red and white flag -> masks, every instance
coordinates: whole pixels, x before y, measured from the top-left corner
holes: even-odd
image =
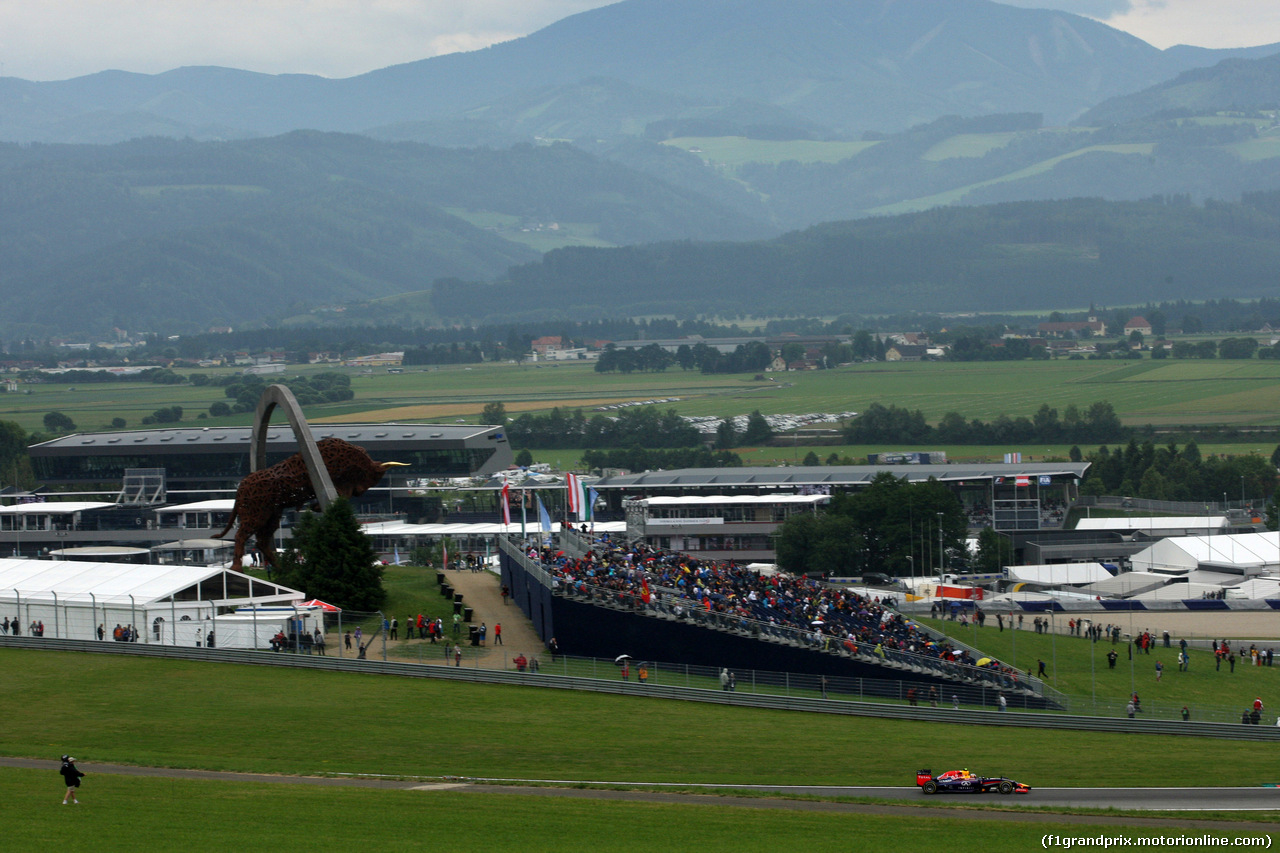
[[[579,477],[574,474],[566,474],[566,485],[568,493],[568,510],[580,521],[585,520],[585,499],[583,486]]]
[[[1026,486],[1029,487],[1030,483],[1028,476],[1017,476],[1015,482],[1015,487],[1022,487]]]
[[[503,524],[511,524],[511,516],[509,487],[509,483],[504,483],[501,492],[501,518]]]

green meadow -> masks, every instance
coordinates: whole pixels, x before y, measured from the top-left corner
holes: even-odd
[[[1196,720],[1238,723],[1239,715],[1259,696],[1267,709],[1263,722],[1275,726],[1280,709],[1280,667],[1254,667],[1238,659],[1233,672],[1226,661],[1218,668],[1210,651],[1189,648],[1190,666],[1184,673],[1178,670],[1177,661],[1179,634],[1171,631],[1171,648],[1159,646],[1144,655],[1135,648],[1132,658],[1125,639],[1115,645],[1105,639],[1093,644],[1087,638],[1055,634],[1036,634],[1032,628],[1033,614],[1025,614],[1023,631],[999,630],[992,613],[983,628],[960,628],[957,622],[921,618],[922,623],[955,636],[959,640],[1025,672],[1038,670],[1038,661],[1045,661],[1048,684],[1070,696],[1074,713],[1120,716],[1131,692],[1139,692],[1146,717],[1176,720],[1183,705],[1190,707]],[[1149,631],[1159,637],[1164,631],[1159,611],[1144,612],[1100,613],[1094,616],[1101,624],[1118,623],[1124,635]],[[1055,619],[1060,631],[1066,632],[1070,615],[1058,614]],[[1116,668],[1110,670],[1106,655],[1113,649],[1118,653]],[[1280,641],[1258,640],[1262,649],[1270,646],[1280,651]],[[1164,667],[1161,679],[1157,682],[1155,665],[1158,660]],[[1235,637],[1227,637],[1229,643],[1241,653]],[[1245,651],[1255,638],[1243,638]],[[1218,638],[1187,637],[1192,641]]]
[[[69,750],[83,760],[151,766],[308,775],[345,773],[422,777],[457,776],[522,779],[785,785],[910,785],[916,768],[949,765],[984,767],[1038,785],[1255,785],[1279,780],[1270,751],[1249,743],[1190,737],[1030,730],[833,716],[522,687],[207,663],[0,649],[0,663],[7,675],[0,708],[6,722],[0,733],[0,755],[51,759]]]
[[[761,140],[744,137],[683,137],[668,140],[663,143],[696,154],[714,166],[735,168],[750,162],[773,163],[792,161],[803,163],[823,162],[832,163],[849,158],[876,144],[872,141]]]
[[[190,850],[278,850],[441,849],[551,851],[726,851],[797,849],[813,852],[863,850],[944,850],[970,853],[1037,848],[1045,834],[1154,836],[1171,831],[1157,827],[1119,827],[1086,821],[1068,824],[1048,814],[1014,822],[943,817],[923,819],[907,810],[892,814],[842,814],[760,807],[733,801],[692,805],[432,791],[377,790],[255,783],[100,776],[86,778],[80,806],[60,807],[60,780],[50,771],[0,769],[0,794],[7,812],[22,818],[5,822],[4,848],[16,851],[77,849],[91,843],[95,849]],[[1198,828],[1180,831],[1195,835],[1214,830]],[[1235,831],[1232,836],[1261,834]]]

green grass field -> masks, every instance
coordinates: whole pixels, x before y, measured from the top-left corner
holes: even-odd
[[[273,849],[305,842],[308,849],[333,850],[388,844],[527,850],[774,849],[786,845],[808,850],[888,849],[977,851],[1029,849],[1044,835],[1158,834],[1158,830],[1031,816],[1014,823],[906,814],[845,815],[721,805],[681,805],[427,791],[339,788],[93,774],[93,762],[299,775],[449,776],[600,781],[804,785],[910,785],[916,767],[971,766],[1009,775],[1043,786],[1254,785],[1277,778],[1270,752],[1248,743],[1181,737],[1055,732],[839,717],[517,687],[66,653],[0,650],[0,665],[8,676],[0,698],[0,754],[50,759],[71,749],[88,772],[79,806],[61,807],[61,783],[51,770],[0,769],[0,802],[21,820],[5,821],[4,849],[41,850],[92,840],[97,848]],[[1274,812],[1244,816],[1246,820],[1275,820]]]
[[[1114,646],[1106,639],[1094,644],[1082,637],[1034,633],[1030,614],[1024,618],[1024,631],[998,630],[993,614],[983,628],[959,628],[957,622],[923,619],[922,623],[954,635],[957,639],[1025,672],[1037,670],[1037,660],[1043,660],[1050,675],[1046,682],[1073,698],[1073,711],[1093,714],[1095,697],[1099,714],[1119,714],[1133,689],[1139,693],[1148,715],[1174,720],[1183,704],[1198,710],[1194,717],[1206,721],[1235,722],[1256,697],[1262,698],[1268,714],[1264,722],[1273,726],[1280,711],[1280,667],[1255,667],[1238,660],[1233,673],[1225,662],[1218,670],[1212,653],[1189,648],[1191,663],[1187,672],[1177,671],[1178,635],[1171,635],[1172,648],[1155,647],[1149,655],[1136,652],[1130,660],[1126,641]],[[1159,612],[1123,613],[1096,615],[1102,623],[1116,622],[1125,634],[1147,630],[1159,635],[1163,633]],[[1114,670],[1108,668],[1107,653],[1114,648],[1120,657]],[[1160,682],[1155,681],[1155,661],[1163,662],[1164,672]],[[1063,632],[1070,617],[1059,614],[1055,620]],[[1280,641],[1269,645],[1280,649]]]
[[[713,165],[734,168],[750,162],[774,164],[789,161],[804,163],[824,162],[833,163],[853,156],[878,143],[871,141],[827,141],[791,140],[779,141],[751,139],[744,137],[683,137],[667,140],[663,143],[696,154]]]
[[[953,204],[959,201],[972,190],[991,185],[1015,181],[1044,173],[1051,170],[1063,161],[1087,154],[1101,152],[1124,154],[1150,154],[1154,148],[1154,143],[1119,143],[1084,147],[1065,154],[1053,157],[1001,176],[932,195],[869,209],[868,213],[874,215],[893,215],[923,210],[942,205]]]
[[[0,769],[0,794],[7,812],[23,818],[5,823],[4,848],[16,851],[80,848],[90,840],[95,849],[194,850],[276,850],[443,849],[549,851],[707,850],[733,852],[798,848],[807,851],[890,850],[946,850],[961,853],[1034,849],[1045,834],[1155,836],[1163,831],[1154,827],[1126,828],[1089,823],[1067,824],[1048,815],[1014,823],[937,817],[924,820],[908,811],[896,815],[826,813],[716,804],[694,805],[604,801],[526,796],[332,788],[254,783],[176,780],[103,775],[85,779],[81,806],[60,807],[60,780],[50,771]]]
[[[0,649],[0,662],[8,676],[0,707],[6,722],[0,734],[0,754],[48,759],[70,750],[84,760],[153,766],[295,774],[348,773],[401,776],[459,776],[600,781],[796,785],[904,785],[918,766],[980,765],[1039,785],[1109,785],[1254,785],[1280,778],[1269,751],[1254,744],[1201,738],[1043,731],[842,717],[519,687],[217,664]]]

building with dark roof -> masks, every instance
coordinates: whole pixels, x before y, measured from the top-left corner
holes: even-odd
[[[896,465],[763,467],[686,469],[611,476],[592,484],[611,510],[621,510],[624,500],[660,496],[750,494],[833,494],[868,487],[877,476],[886,472],[913,483],[935,479],[952,490],[961,501],[973,530],[989,526],[1000,532],[1060,529],[1068,508],[1078,495],[1078,487],[1090,463],[922,464]]]
[[[168,488],[185,491],[232,491],[248,472],[251,427],[177,428],[68,435],[32,446],[28,451],[36,477],[47,485],[89,489],[112,484],[119,485],[131,469],[163,469]],[[495,426],[385,423],[367,424],[312,425],[315,440],[333,436],[365,448],[375,460],[409,463],[399,478],[464,477],[490,474],[512,465],[513,457],[503,429]],[[273,464],[297,452],[297,442],[287,424],[268,429],[267,464]]]
[[[25,512],[0,513],[0,552],[46,553],[72,546],[153,546],[177,540],[212,537],[230,515],[230,502],[241,479],[248,473],[252,428],[248,427],[186,427],[68,435],[29,447],[32,468],[43,485],[60,489],[26,496],[41,502]],[[373,460],[404,462],[408,467],[391,468],[378,486],[353,501],[357,512],[367,516],[420,518],[433,512],[427,500],[410,489],[411,480],[484,477],[513,465],[513,455],[502,426],[382,423],[378,424],[317,424],[310,427],[316,440],[332,436],[366,448]],[[267,466],[298,452],[297,443],[290,426],[277,424],[267,430]],[[229,505],[198,514],[200,527],[190,527],[190,512],[173,528],[177,515],[164,509],[220,499]],[[57,500],[61,497],[78,499],[74,504]],[[84,503],[87,497],[100,501],[92,506]],[[74,514],[61,510],[73,506]]]

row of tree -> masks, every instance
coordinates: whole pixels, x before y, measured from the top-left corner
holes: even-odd
[[[522,414],[507,424],[507,438],[514,447],[534,449],[554,449],[575,448],[594,449],[628,447],[659,448],[688,448],[700,444],[700,433],[672,409],[662,412],[651,406],[640,406],[621,410],[611,417],[600,414],[587,418],[579,408],[571,411],[557,407],[545,415]],[[490,420],[498,415],[487,411],[484,420]]]
[[[673,354],[657,344],[649,344],[641,348],[619,348],[612,344],[607,345],[595,364],[594,371],[604,373],[661,372],[676,364],[683,370],[697,369],[704,374],[760,372],[768,368],[773,358],[771,349],[760,340],[737,345],[731,353],[723,353],[717,348],[701,342],[693,345],[681,344]]]
[[[221,377],[216,383],[224,386],[224,395],[235,402],[230,404],[216,403],[210,407],[210,415],[219,416],[234,413],[254,411],[263,391],[268,384],[283,384],[292,392],[302,406],[351,400],[354,396],[349,375],[333,371],[327,371],[310,376],[272,377],[270,382],[259,375]]]
[[[1087,457],[1091,465],[1080,487],[1081,495],[1124,495],[1156,500],[1217,502],[1224,499],[1261,500],[1275,491],[1280,454],[1280,446],[1268,458],[1255,454],[1203,457],[1194,440],[1180,448],[1173,443],[1158,447],[1150,440],[1139,442],[1132,438],[1125,447],[1112,450],[1104,445]]]
[[[1073,404],[1066,407],[1061,417],[1056,409],[1044,403],[1032,418],[1000,416],[988,424],[978,419],[967,420],[957,412],[947,412],[935,426],[928,424],[920,410],[911,411],[893,404],[887,407],[875,402],[844,428],[844,437],[849,444],[868,444],[908,441],[929,441],[945,444],[1072,443],[1113,441],[1127,437],[1131,431],[1124,427],[1110,402],[1098,401],[1083,411]]]
[[[955,493],[935,480],[912,484],[889,473],[881,473],[865,489],[834,495],[824,510],[790,516],[779,528],[776,538],[777,563],[786,571],[830,575],[864,574],[874,572],[897,576],[949,564],[951,556],[964,554],[963,544],[967,533],[967,518]]]
[[[742,466],[742,456],[727,450],[713,450],[703,446],[667,449],[651,449],[638,447],[603,450],[588,450],[583,453],[581,465],[588,470],[601,471],[607,468],[614,468],[634,471],[679,469],[684,468],[729,468]]]

